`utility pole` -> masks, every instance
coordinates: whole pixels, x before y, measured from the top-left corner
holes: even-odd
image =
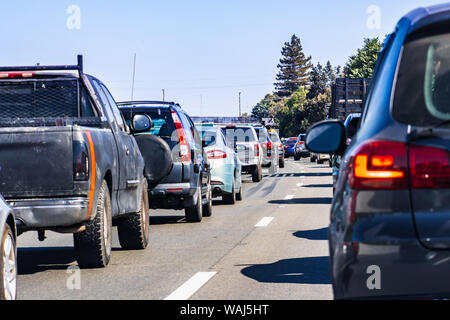
[[[239,92],[239,117],[241,117],[241,92]]]
[[[162,89],[163,98],[163,102],[165,102],[165,89]]]
[[[135,52],[134,57],[133,70],[132,87],[131,97],[131,101],[133,101],[134,95],[134,91],[135,77],[136,61],[136,54]]]

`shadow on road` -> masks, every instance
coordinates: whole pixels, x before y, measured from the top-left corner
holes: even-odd
[[[150,216],[150,225],[156,225],[171,224],[186,223],[185,216]]]
[[[329,284],[331,283],[329,275],[329,257],[314,257],[312,258],[299,258],[280,260],[271,264],[264,264],[250,265],[240,271],[243,275],[262,283],[283,283],[306,284]]]
[[[334,186],[331,184],[316,184],[312,185],[305,185],[304,188],[331,188]]]
[[[267,203],[274,204],[331,204],[332,200],[333,199],[329,197],[325,197],[323,198],[296,198],[289,200],[272,200]]]
[[[328,176],[332,176],[332,172],[331,171],[329,172],[319,172],[313,173],[315,172],[303,173],[286,173],[272,174],[268,174],[264,175],[264,178],[280,178],[299,177],[311,177]]]
[[[328,228],[324,228],[320,229],[303,231],[298,231],[292,234],[296,237],[311,240],[328,240]]]
[[[66,270],[76,259],[75,252],[73,247],[32,247],[28,248],[18,248],[18,275],[34,274],[48,270]]]

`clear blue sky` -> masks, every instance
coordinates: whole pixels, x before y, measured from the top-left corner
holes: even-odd
[[[118,101],[130,99],[133,60],[134,52],[138,55],[134,99],[162,99],[162,89],[166,88],[166,99],[180,102],[191,115],[238,115],[238,92],[242,92],[242,112],[250,112],[252,107],[268,93],[272,93],[281,47],[294,33],[301,38],[305,54],[312,56],[314,63],[330,60],[333,65],[344,65],[349,57],[362,45],[363,37],[382,37],[393,30],[397,21],[405,14],[416,7],[437,4],[443,1],[423,0],[325,0],[235,0],[221,1],[193,0],[145,1],[131,0],[127,1],[80,0],[38,1],[0,1],[0,65],[63,64],[73,64],[76,60],[76,54],[81,53],[85,56],[85,71],[103,80]],[[367,7],[375,5],[381,9],[381,29],[371,29],[367,27]],[[77,5],[80,9],[81,28],[70,30],[66,24],[71,15],[66,12],[69,5]]]

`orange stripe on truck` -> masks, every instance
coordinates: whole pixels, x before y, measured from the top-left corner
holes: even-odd
[[[95,152],[93,140],[90,131],[86,130],[86,135],[88,140],[90,152],[90,169],[91,167],[90,174],[91,174],[90,179],[90,183],[89,202],[89,206],[88,213],[85,220],[88,220],[90,217],[93,204],[94,192],[95,192],[96,172],[96,165]]]

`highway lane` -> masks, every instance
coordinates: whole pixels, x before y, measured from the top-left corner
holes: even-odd
[[[151,210],[150,247],[143,251],[125,251],[121,249],[115,233],[113,241],[113,254],[109,266],[104,269],[78,270],[72,246],[72,235],[64,235],[48,232],[46,242],[39,243],[36,233],[26,233],[18,238],[19,273],[18,282],[18,299],[186,299],[328,299],[332,298],[328,269],[328,250],[326,236],[332,192],[331,169],[325,165],[311,164],[307,158],[295,163],[291,158],[278,174],[265,174],[263,181],[258,184],[252,183],[250,177],[245,176],[244,191],[244,200],[233,206],[221,204],[220,200],[214,202],[213,216],[196,225],[184,222],[184,211]]]

